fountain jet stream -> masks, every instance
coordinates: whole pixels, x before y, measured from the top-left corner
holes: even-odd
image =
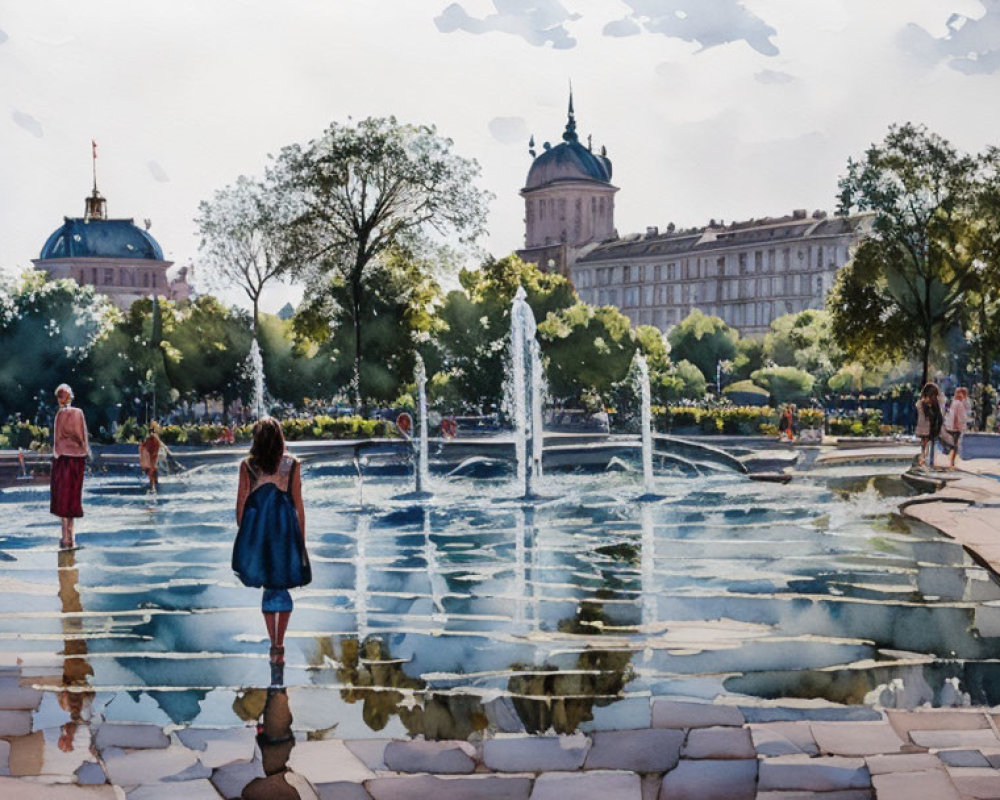
[[[258,341],[255,337],[252,341],[249,358],[249,365],[253,382],[253,397],[252,404],[254,419],[260,420],[265,414],[265,395],[266,391],[262,355]]]
[[[426,384],[426,370],[422,357],[417,353],[416,358],[415,374],[418,392],[418,436],[414,442],[417,452],[415,471],[415,489],[418,494],[425,492],[428,484],[428,434]]]
[[[652,457],[651,400],[651,395],[649,371],[645,355],[637,351],[633,361],[633,368],[636,374],[641,402],[641,415],[640,419],[641,429],[642,463],[645,496],[653,496],[655,492]]]
[[[533,497],[535,480],[542,476],[543,436],[542,406],[544,398],[544,385],[540,349],[536,337],[536,322],[532,311],[526,300],[526,294],[523,287],[519,287],[512,304],[511,313],[511,373],[508,386],[508,409],[513,419],[515,431],[515,446],[517,466],[517,480],[524,485],[525,498]]]

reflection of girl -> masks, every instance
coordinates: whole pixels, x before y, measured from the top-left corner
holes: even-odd
[[[73,392],[68,384],[59,384],[55,392],[60,408],[55,417],[53,428],[53,461],[50,486],[50,512],[61,519],[62,531],[60,547],[66,550],[74,546],[73,526],[75,518],[83,516],[81,496],[85,462],[90,455],[89,441],[85,418],[81,410],[72,406]]]
[[[262,610],[271,645],[270,658],[273,667],[284,665],[284,638],[293,605],[288,589],[308,584],[311,580],[311,570],[305,546],[305,518],[298,461],[286,452],[280,423],[272,418],[263,418],[253,428],[253,441],[249,457],[241,463],[236,511],[239,530],[233,550],[232,567],[244,585],[264,588]],[[272,673],[276,676],[282,672],[276,668]]]
[[[148,435],[139,446],[140,462],[140,467],[146,474],[149,480],[149,490],[155,493],[158,485],[158,460],[162,443],[156,431],[155,423],[151,423],[148,431]]]
[[[58,745],[60,750],[70,753],[74,748],[78,725],[89,718],[90,705],[95,693],[84,690],[93,671],[87,659],[87,639],[83,636],[82,607],[78,587],[79,573],[75,561],[75,553],[71,551],[59,552],[58,573],[64,639],[62,685],[58,700],[61,708],[69,714],[70,720],[62,725]]]

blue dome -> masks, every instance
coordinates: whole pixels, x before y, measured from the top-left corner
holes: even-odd
[[[577,141],[572,140],[561,143],[541,153],[533,162],[527,177],[525,189],[533,189],[559,180],[594,180],[609,184],[611,177],[611,162],[607,157],[596,155]]]
[[[164,260],[162,249],[150,234],[136,226],[131,219],[65,218],[65,223],[49,237],[41,251],[40,260],[72,258],[113,258],[117,259]]]

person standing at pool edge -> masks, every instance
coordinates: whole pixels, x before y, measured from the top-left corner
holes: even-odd
[[[53,427],[53,461],[50,480],[50,513],[61,518],[61,533],[60,548],[69,549],[74,548],[74,519],[83,516],[82,503],[82,486],[86,459],[91,455],[86,421],[82,410],[72,406],[73,392],[68,384],[63,383],[56,388],[55,395],[60,407],[55,416]]]
[[[265,417],[257,422],[253,429],[253,440],[249,456],[241,462],[236,508],[239,529],[233,549],[232,568],[244,585],[263,588],[262,611],[271,646],[269,654],[272,667],[272,685],[280,682],[284,661],[284,636],[294,607],[288,589],[311,583],[311,569],[305,543],[305,512],[302,498],[299,462],[287,452],[280,423],[275,418]]]

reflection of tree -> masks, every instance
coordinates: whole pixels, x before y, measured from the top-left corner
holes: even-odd
[[[579,654],[574,670],[562,671],[548,663],[539,666],[511,665],[515,674],[508,680],[508,687],[520,719],[529,733],[541,733],[551,728],[560,733],[573,733],[582,722],[593,719],[593,706],[605,706],[615,701],[633,676],[631,665],[632,651],[587,649]],[[582,603],[574,617],[559,621],[559,630],[564,633],[589,636],[608,622],[601,605],[594,603]]]
[[[338,678],[349,688],[341,689],[341,696],[348,703],[363,702],[362,717],[371,730],[382,730],[396,714],[410,735],[423,735],[429,739],[465,739],[474,732],[484,730],[489,723],[481,703],[475,696],[442,694],[426,691],[426,681],[407,675],[403,669],[403,662],[392,659],[387,644],[375,637],[369,637],[360,643],[354,637],[341,640],[341,655],[339,659]]]
[[[60,749],[69,752],[73,750],[77,725],[87,717],[94,692],[84,690],[88,685],[88,677],[93,675],[93,670],[86,657],[88,652],[86,640],[83,636],[82,607],[78,588],[79,572],[75,563],[75,551],[59,551],[58,564],[59,595],[63,615],[61,619],[64,637],[62,687],[59,697],[59,704],[70,716],[70,721],[63,725],[59,742]]]

